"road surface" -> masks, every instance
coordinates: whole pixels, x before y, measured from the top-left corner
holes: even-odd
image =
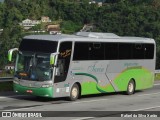
[[[49,99],[36,97],[32,96],[16,94],[12,92],[0,93],[0,111],[5,112],[22,112],[29,111],[40,112],[37,116],[41,114],[42,111],[44,115],[44,111],[49,111],[47,114],[51,116],[56,116],[51,119],[54,120],[60,119],[65,120],[105,120],[109,118],[110,117],[115,118],[114,115],[120,115],[121,119],[129,120],[132,118],[128,115],[134,115],[132,114],[135,110],[137,116],[138,113],[136,112],[145,111],[151,111],[150,116],[151,117],[156,117],[156,111],[160,111],[160,81],[155,82],[155,83],[153,88],[141,91],[139,91],[132,95],[125,95],[122,93],[113,93],[100,95],[96,95],[84,96],[80,99],[76,101],[72,102],[73,101],[68,101],[64,98]],[[48,117],[43,117],[42,115],[42,118],[30,118],[30,120],[41,120],[46,119],[44,120],[49,120],[52,118]],[[28,119],[26,118],[22,118],[18,117],[13,119],[19,120]],[[146,117],[147,113],[145,114],[146,113],[142,114],[137,117]],[[55,112],[57,111],[62,111],[60,112]],[[113,111],[115,112],[110,112]],[[133,112],[128,112],[131,111]]]

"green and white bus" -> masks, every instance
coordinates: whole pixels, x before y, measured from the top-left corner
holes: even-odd
[[[156,48],[155,41],[149,38],[135,37],[121,37],[111,33],[83,32],[79,32],[73,35],[59,34],[61,35],[33,35],[25,36],[22,40],[19,47],[9,50],[9,61],[13,60],[12,59],[12,55],[13,51],[17,51],[17,55],[15,67],[15,72],[13,84],[15,92],[20,93],[53,98],[60,97],[67,97],[71,100],[75,100],[82,95],[96,94],[103,93],[116,92],[125,91],[128,95],[133,94],[137,90],[147,89],[152,87],[154,82],[154,77],[156,54]]]

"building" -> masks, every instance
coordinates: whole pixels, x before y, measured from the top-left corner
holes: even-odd
[[[47,28],[47,32],[48,30],[49,34],[61,34],[60,27],[59,25],[48,25]]]
[[[36,25],[43,23],[47,23],[51,22],[50,18],[47,16],[43,16],[42,15],[41,20],[36,20],[26,19],[24,20],[20,23],[19,24],[24,27],[25,30],[27,30],[31,28]]]
[[[47,16],[42,16],[41,18],[41,22],[45,22],[46,23],[51,22],[50,18]]]
[[[23,22],[19,24],[24,27],[25,30],[27,30],[31,28],[36,25],[40,24],[42,22],[39,20],[34,20],[26,19],[22,21]]]
[[[98,4],[98,7],[100,7],[104,4],[101,2],[96,3]]]
[[[14,70],[15,66],[14,64],[9,64],[5,66],[5,70]]]

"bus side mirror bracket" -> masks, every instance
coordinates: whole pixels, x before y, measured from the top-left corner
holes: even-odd
[[[12,59],[12,56],[14,51],[18,51],[18,48],[12,48],[14,49],[10,49],[8,52],[8,59],[11,63]]]
[[[55,65],[55,59],[58,54],[60,53],[57,52],[55,53],[51,53],[50,58],[50,65]]]

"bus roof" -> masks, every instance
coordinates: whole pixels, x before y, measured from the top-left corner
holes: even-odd
[[[155,43],[154,39],[141,37],[131,37],[123,36],[119,36],[113,33],[106,33],[90,32],[78,32],[78,33],[71,35],[64,34],[50,35],[33,35],[25,36],[24,39],[30,39],[39,40],[56,41],[72,41],[89,42],[129,42],[146,43]]]

